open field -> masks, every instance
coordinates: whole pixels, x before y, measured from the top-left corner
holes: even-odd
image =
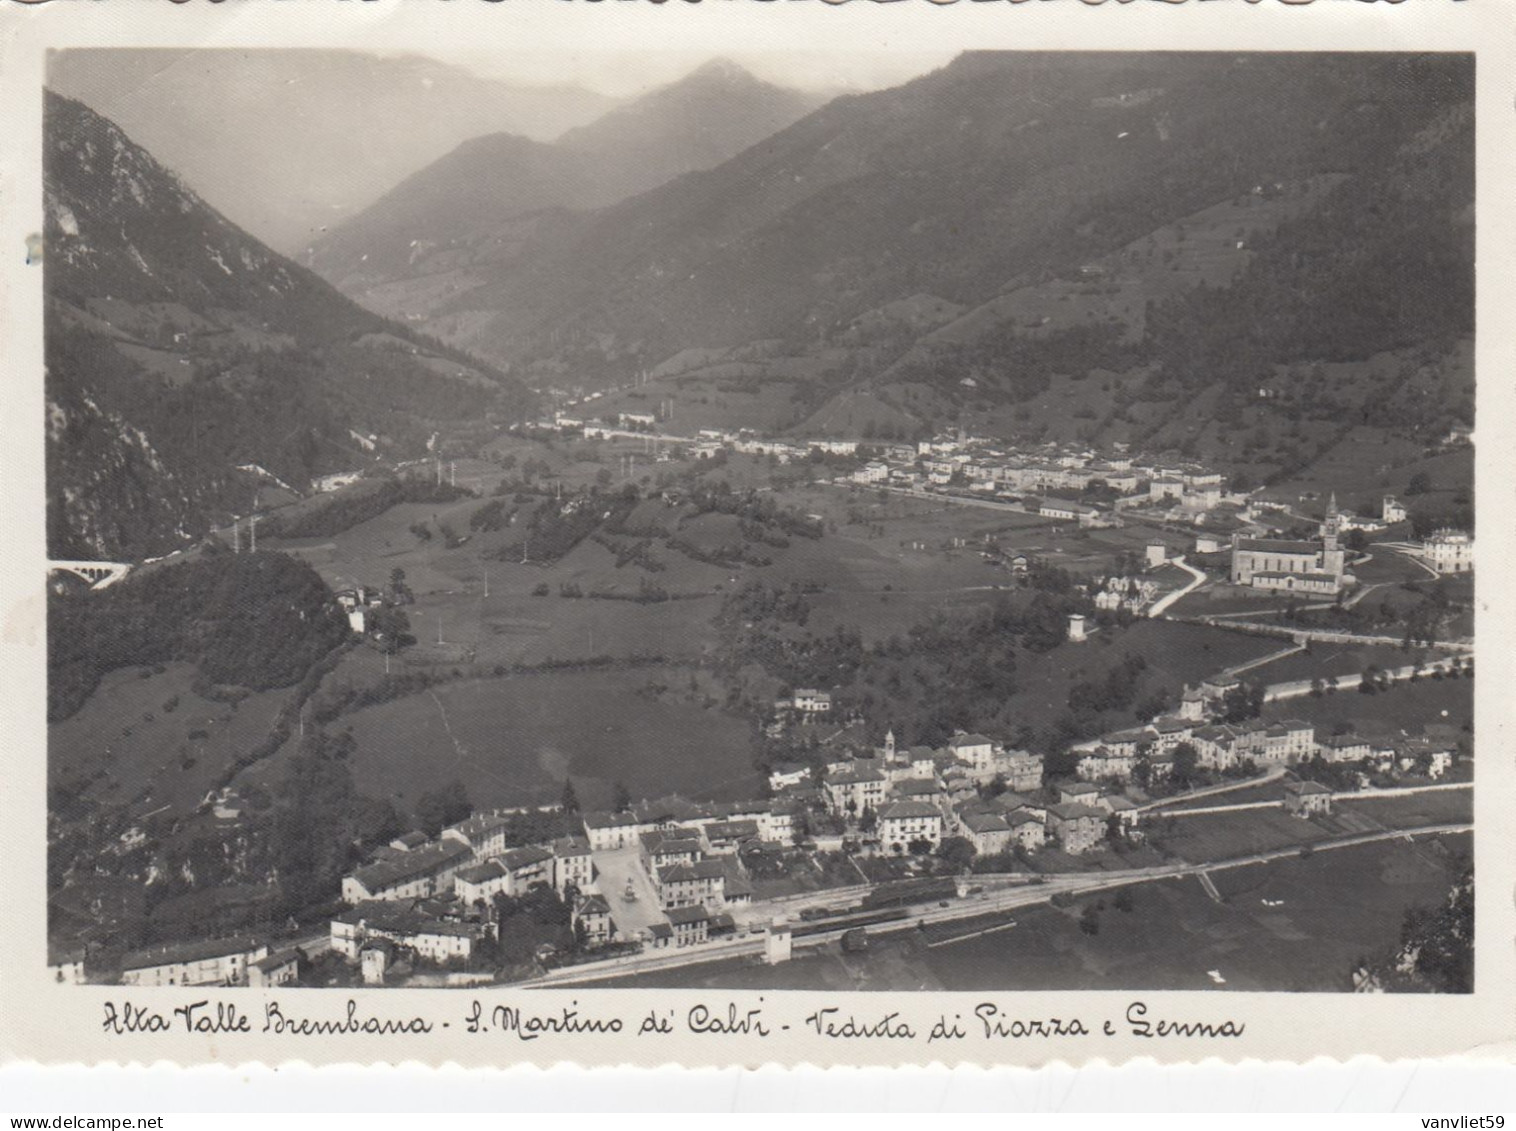
[[[1239,613],[1262,614],[1271,610],[1283,611],[1290,603],[1289,597],[1226,583],[1224,572],[1218,575],[1224,580],[1211,584],[1186,595],[1167,610],[1175,616],[1218,616]]]
[[[1187,862],[1200,863],[1243,857],[1255,853],[1307,845],[1324,840],[1341,831],[1331,825],[1331,818],[1308,820],[1292,816],[1281,809],[1259,809],[1176,818],[1171,825],[1154,826],[1148,835],[1165,849]]]
[[[1371,665],[1383,668],[1396,668],[1418,662],[1444,659],[1446,654],[1419,648],[1404,651],[1396,645],[1352,644],[1316,641],[1307,648],[1251,670],[1245,675],[1249,681],[1269,684],[1326,678],[1360,673]]]
[[[1326,727],[1341,723],[1367,734],[1390,730],[1417,734],[1426,722],[1448,723],[1462,730],[1473,725],[1474,699],[1474,681],[1469,679],[1433,679],[1425,677],[1413,682],[1396,682],[1389,691],[1368,695],[1353,691],[1341,691],[1319,697],[1305,696],[1273,705],[1270,711],[1290,717],[1302,719]]]
[[[1306,846],[1333,837],[1385,830],[1472,821],[1471,790],[1436,790],[1417,794],[1386,797],[1343,795],[1334,801],[1332,813],[1308,820],[1292,816],[1281,809],[1245,810],[1181,818],[1154,831],[1166,849],[1189,862],[1221,861],[1297,845]]]
[[[753,796],[760,783],[750,763],[748,730],[742,720],[678,697],[690,677],[687,670],[642,667],[631,671],[563,673],[460,681],[343,716],[340,725],[351,727],[358,748],[351,765],[360,794],[388,799],[407,812],[421,794],[460,779],[476,808],[556,802],[566,777],[571,779],[586,808],[608,805],[615,781],[623,781],[636,797],[652,797],[678,792],[700,797]],[[673,689],[662,696],[637,693],[656,681]]]
[[[1148,663],[1138,700],[1162,688],[1176,704],[1185,684],[1194,683],[1225,668],[1274,652],[1280,644],[1275,640],[1202,625],[1143,619],[1126,628],[1102,629],[1083,644],[1065,643],[1018,668],[1017,678],[1020,688],[1012,703],[1017,715],[1032,727],[1046,725],[1066,711],[1069,692],[1075,684],[1102,674],[1129,654],[1140,656]],[[1133,715],[1119,725],[1136,725],[1137,717]]]
[[[1370,561],[1349,564],[1349,570],[1363,585],[1379,585],[1385,583],[1415,582],[1429,584],[1433,581],[1428,571],[1411,556],[1387,547],[1375,545],[1369,549]],[[1382,590],[1365,599],[1380,600],[1388,590]],[[1406,537],[1411,537],[1408,530]]]
[[[252,694],[237,705],[203,699],[190,689],[195,674],[188,664],[170,664],[160,673],[141,676],[142,668],[121,669],[107,675],[77,714],[49,728],[49,783],[88,781],[85,796],[105,806],[129,805],[137,815],[160,809],[178,816],[192,811],[235,761],[264,739],[288,692],[274,691]]]
[[[1399,796],[1377,797],[1371,794],[1359,795],[1342,795],[1334,801],[1336,815],[1360,817],[1387,828],[1409,828],[1471,821],[1473,789],[1439,790]]]
[[[1411,477],[1421,472],[1430,475],[1434,486],[1429,494],[1404,500],[1409,504],[1434,510],[1445,508],[1458,490],[1467,489],[1473,482],[1473,449],[1467,446],[1428,457],[1419,446],[1375,428],[1361,427],[1351,430],[1347,436],[1301,472],[1264,490],[1263,497],[1291,502],[1309,494],[1325,498],[1335,490],[1341,505],[1352,505],[1361,499],[1374,500],[1386,493],[1403,496]]]
[[[1229,991],[1341,992],[1350,989],[1350,969],[1360,956],[1379,954],[1395,945],[1407,909],[1441,903],[1471,838],[1461,835],[1354,847],[1212,873],[1225,902],[1212,901],[1193,877],[1132,886],[1133,911],[1116,910],[1113,891],[1079,900],[1064,911],[1044,905],[1001,916],[958,921],[874,936],[866,954],[844,955],[835,943],[773,968],[752,960],[686,966],[604,984],[688,988],[870,990],[1198,990],[1219,988],[1207,972],[1215,969]],[[1077,920],[1086,902],[1101,906],[1098,934],[1084,934]],[[927,946],[1012,922],[1015,926],[945,945]]]

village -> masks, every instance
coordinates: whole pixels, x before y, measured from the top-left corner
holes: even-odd
[[[879,747],[859,745],[862,722],[825,688],[799,687],[773,703],[765,733],[820,735],[820,757],[768,766],[765,797],[703,803],[674,795],[581,814],[569,800],[555,810],[482,810],[429,836],[419,830],[397,837],[344,879],[328,936],[276,949],[246,939],[170,944],[127,955],[120,976],[124,984],[274,984],[309,977],[309,954],[325,954],[321,977],[377,985],[442,984],[617,969],[651,958],[697,962],[726,943],[761,944],[764,962],[784,963],[799,939],[838,938],[860,947],[865,926],[929,908],[936,918],[983,913],[970,893],[1067,880],[1133,863],[1155,870],[1165,858],[1147,846],[1150,826],[1190,815],[1267,808],[1316,825],[1359,798],[1469,787],[1469,752],[1454,729],[1429,720],[1420,733],[1365,735],[1288,716],[1291,697],[1386,690],[1397,681],[1472,677],[1473,655],[1451,648],[1433,660],[1326,681],[1264,687],[1223,669],[1184,689],[1176,706],[1141,723],[1075,742],[1055,772],[1044,757],[999,738],[960,731],[941,747],[898,744],[892,729]],[[989,502],[1087,526],[1137,521],[1196,529],[1194,553],[1171,558],[1164,540],[1152,539],[1142,559],[1081,584],[1098,616],[1161,617],[1183,596],[1212,581],[1268,599],[1298,595],[1339,603],[1358,597],[1352,562],[1371,560],[1352,531],[1380,532],[1406,520],[1405,505],[1386,495],[1379,518],[1344,517],[1331,497],[1313,540],[1298,537],[1305,515],[1224,486],[1221,474],[1196,465],[1160,464],[1127,452],[1097,453],[1052,445],[1030,455],[960,435],[912,446],[830,441],[820,450],[857,463],[835,483]],[[355,635],[394,652],[404,584],[341,589],[336,596]],[[1471,571],[1473,540],[1462,531],[1440,530],[1421,543],[1388,543],[1434,577]],[[814,447],[724,433],[695,438],[694,459],[726,449],[784,460],[807,458]],[[1238,630],[1276,634],[1303,648],[1312,632],[1249,621],[1247,612],[1200,618]],[[1092,647],[1103,626],[1078,612],[1067,617],[1067,643]],[[1014,575],[1035,566],[1023,553],[1004,561]],[[1183,583],[1155,581],[1155,571],[1178,566]],[[555,835],[532,836],[547,817]],[[1100,506],[1062,498],[1099,496]]]
[[[855,465],[832,481],[837,484],[1000,507],[1086,528],[1119,527],[1132,522],[1194,530],[1195,554],[1228,553],[1244,540],[1266,540],[1247,549],[1276,551],[1251,566],[1245,557],[1230,579],[1258,589],[1334,595],[1353,582],[1339,557],[1318,555],[1321,548],[1269,537],[1308,519],[1293,508],[1292,500],[1244,484],[1196,461],[1135,451],[1123,442],[1104,452],[1076,443],[1013,444],[956,430],[913,443],[837,438],[801,440],[762,436],[750,430],[702,429],[690,436],[671,434],[658,413],[620,412],[589,420],[560,412],[519,427],[525,435],[573,435],[588,440],[632,440],[645,444],[656,461],[713,459],[723,452],[765,457],[782,464],[811,459],[841,458]],[[1402,526],[1410,516],[1405,501],[1385,494],[1376,513],[1341,514],[1334,495],[1327,506],[1337,550],[1345,549],[1349,535],[1378,535]],[[1444,527],[1405,547],[1439,573],[1464,573],[1473,567],[1473,537],[1467,531]],[[1472,431],[1460,425],[1441,440],[1446,448],[1471,445]]]
[[[796,764],[773,767],[766,799],[704,804],[675,796],[628,804],[623,811],[562,814],[579,832],[538,843],[511,846],[521,811],[479,812],[430,838],[418,831],[397,838],[342,882],[342,909],[314,948],[340,958],[365,985],[458,984],[494,979],[485,957],[496,954],[502,930],[520,929],[523,919],[505,908],[545,899],[565,909],[573,943],[534,947],[535,968],[568,973],[623,966],[642,955],[680,952],[688,962],[725,950],[718,944],[757,940],[767,963],[787,962],[799,938],[844,932],[844,942],[866,947],[861,926],[901,919],[917,903],[969,915],[983,912],[972,897],[992,884],[1042,884],[1057,876],[1076,881],[1091,863],[1142,846],[1150,823],[1188,815],[1270,807],[1302,822],[1318,822],[1354,799],[1469,787],[1471,774],[1450,727],[1390,743],[1320,730],[1296,719],[1257,717],[1235,723],[1223,722],[1242,685],[1225,675],[1186,690],[1180,712],[1079,745],[1074,777],[1047,782],[1043,758],[983,735],[958,733],[942,748],[897,746],[892,732],[877,750],[839,750],[820,773]],[[243,939],[162,945],[127,957],[123,985],[280,984],[299,978],[304,953]],[[828,692],[804,688],[777,708],[777,725],[815,725],[833,710]],[[762,880],[807,873],[827,876],[832,885],[758,897]],[[1226,793],[1277,784],[1279,799],[1228,806]],[[1456,678],[1462,664],[1456,660],[1427,669],[1426,678]],[[1207,806],[1174,809],[1175,803],[1202,796]]]

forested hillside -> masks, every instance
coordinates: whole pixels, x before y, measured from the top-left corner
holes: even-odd
[[[326,653],[349,636],[348,624],[327,586],[313,569],[283,554],[262,552],[255,554],[216,553],[146,573],[99,592],[51,596],[49,608],[49,719],[64,719],[84,703],[102,675],[119,668],[187,661],[197,665],[199,682],[209,691],[220,685],[234,695],[241,689],[263,690],[295,684]]]

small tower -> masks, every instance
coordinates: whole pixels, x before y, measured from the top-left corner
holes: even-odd
[[[1086,640],[1085,617],[1081,614],[1070,614],[1068,625],[1068,641],[1073,642],[1082,642]]]
[[[887,733],[884,740],[884,751],[887,760],[894,760],[896,753],[896,740],[892,727]]]
[[[789,961],[792,955],[792,934],[787,920],[783,915],[773,921],[768,929],[765,940],[765,959],[768,965],[775,965]]]
[[[1341,528],[1341,518],[1333,491],[1321,529],[1322,552],[1321,557],[1321,571],[1335,578],[1337,584],[1340,589],[1346,566],[1346,553],[1339,541],[1339,535]]]
[[[1192,688],[1186,684],[1178,714],[1180,718],[1192,721],[1202,721],[1205,717],[1205,696],[1199,688]]]
[[[1324,551],[1336,551],[1339,547],[1338,542],[1341,526],[1341,517],[1337,507],[1335,492],[1330,495],[1327,511],[1321,527],[1321,534]]]

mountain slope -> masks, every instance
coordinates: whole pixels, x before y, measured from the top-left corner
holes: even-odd
[[[397,186],[371,206],[314,243],[310,265],[354,297],[383,312],[398,308],[385,301],[383,288],[417,277],[508,266],[522,242],[537,237],[539,224],[555,234],[575,225],[570,217],[525,218],[542,211],[595,209],[622,200],[693,170],[710,168],[798,119],[822,101],[822,97],[773,86],[724,61],[714,62],[546,145],[506,133],[473,138]],[[415,310],[417,294],[408,291],[404,309]]]
[[[519,384],[355,305],[307,270],[272,252],[210,208],[112,123],[80,103],[49,93],[45,105],[46,333],[50,547],[54,556],[115,557],[161,553],[250,504],[256,476],[272,477],[299,490],[318,472],[360,466],[382,454],[420,451],[431,431],[447,422],[472,422],[522,409],[527,399]]]
[[[302,251],[325,229],[360,210],[402,179],[470,137],[504,131],[546,141],[615,107],[613,98],[572,86],[533,88],[480,78],[462,69],[418,57],[381,57],[344,50],[80,50],[57,52],[50,65],[50,87],[97,109],[188,180],[209,203],[249,232],[287,255]]]
[[[619,385],[685,350],[766,348],[821,361],[824,377],[795,390],[801,417],[832,398],[890,390],[891,411],[926,425],[967,405],[1013,405],[1066,377],[1163,360],[1177,368],[1182,311],[1238,286],[1255,300],[1234,302],[1207,358],[1240,384],[1259,375],[1222,348],[1250,308],[1271,365],[1322,355],[1329,361],[1436,336],[1446,343],[1468,329],[1467,291],[1472,279],[1470,227],[1457,216],[1470,200],[1470,68],[1460,56],[1124,55],[968,53],[944,69],[892,90],[838,99],[714,169],[686,176],[574,224],[523,235],[513,260],[457,278],[424,324],[483,355],[547,375],[564,371]],[[867,348],[857,348],[859,319],[920,294],[967,309],[950,327],[871,326]],[[1339,312],[1347,325],[1329,349],[1322,344]],[[1286,348],[1294,329],[1311,323],[1299,349]],[[1332,232],[1345,234],[1342,257],[1333,256]],[[1415,240],[1395,251],[1402,230]]]
[[[759,79],[729,60],[715,59],[684,78],[616,108],[592,122],[567,131],[557,142],[562,148],[588,156],[614,170],[618,199],[663,183],[682,173],[711,168],[798,120],[828,99],[824,96],[780,87]]]

